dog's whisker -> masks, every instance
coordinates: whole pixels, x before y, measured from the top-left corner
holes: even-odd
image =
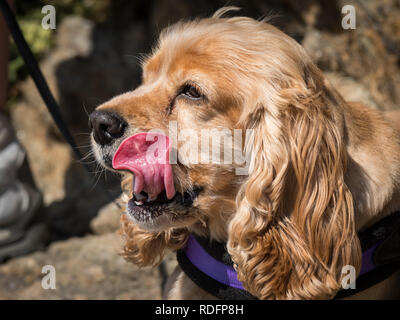
[[[90,190],[91,191],[93,191],[96,187],[99,182],[102,175],[102,174],[105,170],[103,167],[99,172],[97,179],[94,184]],[[97,173],[96,174],[97,176]]]
[[[84,149],[91,148],[91,145],[81,145],[76,147],[79,149]]]
[[[74,136],[86,135],[89,136],[92,134],[89,132],[84,132],[80,133],[75,133]]]
[[[77,161],[81,162],[84,161],[89,158],[94,156],[94,154],[93,150],[89,150],[82,158]]]
[[[108,183],[107,178],[107,170],[104,170],[105,179],[106,185]]]
[[[97,160],[93,159],[95,160],[89,161],[77,161],[81,164],[85,164],[89,165],[92,164],[97,163]]]
[[[84,111],[88,117],[90,116],[89,113],[86,108],[85,104],[83,102],[82,106],[84,110]]]

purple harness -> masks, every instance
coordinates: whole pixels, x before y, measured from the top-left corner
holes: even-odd
[[[192,234],[190,234],[186,246],[183,250],[187,257],[196,268],[208,276],[219,282],[231,287],[244,290],[242,283],[237,278],[237,273],[234,268],[217,260],[207,253],[205,249],[200,245]],[[379,244],[376,245],[365,251],[362,256],[362,265],[360,273],[360,276],[373,270],[377,267],[373,262],[372,257],[375,250]]]
[[[233,267],[231,262],[220,261],[221,250],[227,255],[225,245],[220,243],[214,244],[219,249],[218,260],[215,254],[210,253],[212,245],[209,240],[202,238],[198,238],[190,233],[186,246],[178,252],[178,262],[184,272],[197,284],[202,288],[207,291],[222,299],[236,299],[239,293],[239,299],[255,298],[248,293],[243,287],[242,283],[237,279],[237,273]],[[387,277],[400,268],[400,251],[397,244],[400,238],[400,212],[396,212],[360,234],[359,236],[363,250],[362,259],[362,264],[359,276],[357,279],[357,292],[365,289],[382,280],[382,276]],[[350,295],[356,293],[354,290],[350,293],[342,293],[349,290],[341,290],[337,297]],[[371,278],[363,284],[359,286],[359,279],[365,280]],[[224,293],[220,295],[221,289],[223,292],[230,291],[229,294]],[[235,292],[233,298],[231,292]],[[376,274],[383,274],[377,277]],[[218,285],[222,288],[218,290]],[[388,256],[392,257],[388,260]]]
[[[205,251],[205,249],[200,245],[192,234],[190,234],[187,243],[186,247],[184,249],[185,254],[192,264],[202,272],[215,280],[228,286],[243,290],[244,290],[242,283],[237,279],[237,273],[234,268],[219,261],[215,259]]]

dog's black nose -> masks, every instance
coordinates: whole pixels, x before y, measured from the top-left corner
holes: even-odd
[[[89,128],[92,129],[93,133],[94,140],[98,143],[103,146],[122,136],[126,127],[126,122],[118,115],[112,112],[100,110],[91,113],[89,117]]]

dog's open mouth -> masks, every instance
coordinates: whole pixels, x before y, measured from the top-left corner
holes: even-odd
[[[178,205],[186,207],[191,207],[194,201],[197,197],[201,190],[201,188],[194,188],[193,190],[182,193],[177,192],[173,198],[168,199],[165,191],[161,192],[156,199],[150,199],[147,193],[143,191],[139,194],[134,193],[131,199],[129,200],[127,208],[127,213],[133,218],[138,221],[148,221],[156,218],[160,216],[165,213],[168,208]]]
[[[169,162],[169,155],[171,143],[168,137],[162,134],[138,133],[124,140],[114,154],[113,163],[113,168],[117,170],[128,170],[134,174],[134,178],[132,187],[133,191],[132,198],[128,201],[127,212],[132,218],[138,221],[145,222],[152,220],[166,213],[176,214],[176,210],[183,211],[178,208],[190,208],[198,195],[201,189],[197,187],[181,193],[175,191],[172,168]]]

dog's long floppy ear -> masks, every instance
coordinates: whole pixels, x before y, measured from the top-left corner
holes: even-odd
[[[345,146],[345,135],[340,104],[344,103],[340,96],[326,84],[320,71],[313,65],[304,68],[301,84],[295,80],[287,82],[281,86],[275,113],[271,111],[267,105],[260,102],[247,118],[247,127],[253,129],[253,138],[250,142],[252,149],[250,170],[248,178],[238,194],[238,209],[231,221],[229,228],[228,248],[237,269],[239,279],[250,293],[262,299],[321,299],[332,298],[341,287],[343,265],[353,265],[357,273],[360,267],[361,257],[359,241],[355,229],[352,196],[345,182],[347,152]]]

